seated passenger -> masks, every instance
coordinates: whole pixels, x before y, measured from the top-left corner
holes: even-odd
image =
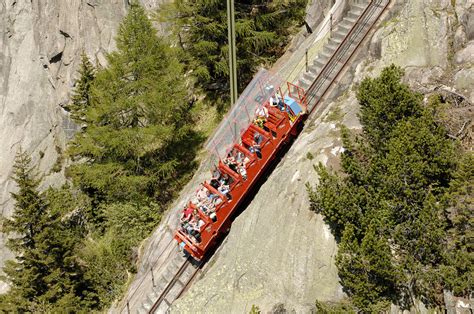
[[[225,164],[232,170],[238,174],[237,163],[233,156],[232,156],[230,152],[225,160],[224,159],[224,164]]]
[[[206,198],[209,192],[207,188],[206,188],[201,182],[200,187],[197,191],[196,195],[199,202],[202,200]]]
[[[250,152],[254,153],[256,154],[258,158],[262,158],[260,144],[262,143],[263,139],[262,135],[260,135],[257,131],[254,135],[253,139],[253,143],[251,147],[249,148]]]
[[[280,111],[284,111],[285,109],[285,105],[283,100],[279,93],[276,93],[277,103],[277,105],[280,110]]]
[[[192,216],[193,209],[192,208],[188,206],[184,206],[182,214],[180,217],[180,221],[182,224],[187,222],[191,220]]]
[[[247,168],[247,166],[250,161],[250,160],[246,155],[242,163],[243,167]]]
[[[201,208],[201,209],[203,212],[205,214],[210,217],[214,221],[213,217],[216,217],[215,210],[215,208],[213,204],[212,203],[208,205],[210,206],[204,205]]]
[[[243,165],[239,167],[239,172],[242,177],[244,181],[247,180],[247,173],[245,168]]]
[[[187,224],[186,229],[187,233],[191,236],[198,242],[200,242],[200,231],[199,220],[200,220],[197,213],[197,210],[194,210],[192,218]]]
[[[217,180],[219,179],[221,175],[220,172],[216,166],[214,165],[212,169],[211,168],[212,179],[216,179]]]
[[[262,117],[257,117],[253,122],[256,126],[262,128],[262,130],[265,126],[266,119]]]
[[[220,184],[218,180],[214,178],[212,179],[211,179],[210,183],[209,183],[212,187],[216,189],[218,188]]]
[[[230,180],[229,181],[229,177],[228,174],[224,173],[221,177],[219,181],[221,187],[223,185],[228,185]]]
[[[230,192],[230,188],[229,185],[223,185],[225,184],[221,185],[218,189],[218,191],[224,195],[230,200],[232,199],[232,198],[229,192]]]
[[[209,216],[213,222],[216,222],[217,220],[217,216],[215,212],[211,212]]]
[[[259,105],[261,106],[257,107],[256,111],[255,111],[257,119],[258,118],[263,118],[266,122],[266,118],[267,120],[269,116],[268,111],[268,110],[265,106]]]
[[[270,106],[272,107],[276,107],[278,103],[276,99],[272,96],[270,96],[269,101]]]
[[[201,219],[199,219],[197,226],[199,230],[199,232],[201,232],[201,228],[205,225],[205,222]]]

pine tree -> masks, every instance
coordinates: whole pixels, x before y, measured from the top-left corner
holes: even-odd
[[[28,154],[20,149],[16,156],[12,178],[18,186],[18,192],[12,193],[15,204],[15,210],[11,218],[3,220],[2,232],[11,236],[8,240],[7,247],[17,256],[15,260],[10,260],[6,262],[3,270],[10,285],[10,290],[3,300],[0,308],[26,312],[31,310],[35,303],[35,298],[47,292],[47,285],[44,280],[46,273],[38,251],[38,237],[43,231],[45,226],[46,204],[43,198],[38,191],[40,181],[31,164],[31,159]]]
[[[442,268],[443,277],[448,287],[457,295],[468,297],[474,290],[474,183],[474,154],[470,152],[464,155],[454,175],[454,179],[450,182],[450,187],[445,197],[444,201],[447,207],[446,212],[448,223],[448,248],[445,255],[446,261]]]
[[[186,141],[191,140],[191,121],[188,114],[188,105],[186,88],[181,66],[172,47],[162,38],[157,37],[156,32],[142,7],[134,2],[128,14],[121,23],[116,40],[118,50],[108,55],[108,67],[97,72],[92,88],[91,104],[85,113],[90,125],[85,131],[77,135],[70,147],[69,152],[74,158],[87,160],[87,163],[74,166],[69,170],[79,187],[97,201],[117,201],[142,200],[148,197],[154,197],[162,201],[169,199],[169,192],[178,179],[190,169],[194,155],[192,148]]]
[[[84,278],[93,289],[92,301],[97,300],[99,308],[105,306],[123,291],[123,286],[130,273],[135,271],[133,252],[143,238],[147,236],[159,220],[163,209],[188,178],[194,167],[194,158],[200,139],[193,131],[193,120],[189,113],[190,107],[183,68],[177,57],[177,52],[164,38],[158,37],[144,9],[135,0],[130,6],[128,14],[121,23],[116,38],[117,50],[107,55],[108,66],[97,71],[90,89],[90,104],[84,112],[88,126],[78,133],[68,148],[69,156],[78,161],[67,170],[75,186],[88,196],[89,203],[84,211],[88,229],[92,232],[77,253],[85,269]]]
[[[235,19],[239,88],[243,90],[259,66],[272,64],[284,51],[285,47],[289,41],[289,37],[303,22],[307,0],[272,1],[266,0],[243,1],[237,0],[235,4]],[[185,0],[178,0],[175,4],[175,14],[168,18],[176,25],[176,32],[185,51],[189,53],[191,61],[190,68],[201,84],[209,91],[213,91],[219,96],[228,94],[228,51],[226,1],[219,1],[199,0],[195,1]]]
[[[421,95],[411,90],[400,81],[404,71],[393,65],[384,69],[378,78],[364,79],[356,94],[361,106],[360,118],[364,133],[354,136],[343,130],[343,142],[345,149],[342,158],[342,173],[332,174],[320,166],[317,170],[320,177],[319,187],[309,192],[312,208],[321,213],[333,228],[336,238],[343,236],[337,260],[340,277],[356,305],[362,309],[373,311],[388,300],[396,300],[409,309],[416,297],[429,306],[437,306],[443,303],[443,289],[447,288],[467,296],[472,290],[472,266],[469,262],[473,260],[472,247],[467,244],[472,235],[468,230],[472,223],[470,188],[470,168],[465,165],[473,163],[463,161],[457,172],[459,157],[463,155],[455,143],[448,139],[446,129],[434,120],[433,111],[422,106]]]
[[[385,141],[390,135],[392,128],[400,121],[407,117],[414,117],[422,115],[421,103],[422,95],[412,92],[406,84],[401,83],[401,79],[404,73],[402,69],[392,64],[392,65],[383,69],[379,77],[374,79],[370,78],[365,78],[361,83],[357,93],[357,98],[361,107],[359,116],[367,139],[373,148],[379,150],[383,150]]]
[[[95,68],[90,61],[84,51],[81,55],[81,61],[80,68],[78,72],[79,78],[76,82],[73,90],[71,98],[71,103],[65,108],[71,112],[71,116],[76,122],[81,124],[87,122],[86,119],[85,113],[87,109],[91,103],[90,95],[91,91],[91,87],[95,77]]]
[[[368,229],[360,244],[354,232],[354,226],[351,224],[347,224],[343,234],[336,260],[336,264],[339,270],[339,276],[344,287],[353,297],[353,302],[360,310],[364,311],[371,312],[371,307],[381,302],[388,301],[395,289],[395,277],[396,271],[391,262],[391,256],[390,249],[385,238],[376,234],[375,225],[371,224]]]
[[[81,306],[81,297],[85,298],[85,293],[89,288],[82,276],[82,272],[74,255],[74,250],[79,237],[73,233],[77,226],[68,224],[69,220],[62,215],[60,211],[51,211],[45,199],[44,195],[38,192],[39,179],[31,164],[31,158],[25,153],[21,151],[17,154],[13,177],[18,186],[18,192],[12,194],[15,204],[15,211],[12,217],[3,221],[3,232],[14,236],[9,239],[7,245],[16,255],[16,260],[7,261],[3,269],[10,284],[10,291],[1,299],[0,309],[6,309],[17,312],[26,312],[49,311],[54,308],[58,301],[62,307],[66,306],[65,297],[76,306]],[[88,304],[92,304],[90,299]]]
[[[4,232],[8,234],[17,232],[20,236],[9,239],[8,244],[9,248],[20,254],[25,250],[36,247],[35,238],[42,227],[40,223],[46,210],[46,205],[44,200],[38,191],[40,180],[37,174],[31,164],[31,159],[28,154],[20,149],[17,154],[13,168],[13,173],[12,178],[18,186],[18,192],[12,193],[12,197],[15,201],[15,210],[12,218],[5,221],[4,226]]]

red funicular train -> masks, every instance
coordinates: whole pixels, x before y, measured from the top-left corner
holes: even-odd
[[[181,247],[197,260],[201,260],[210,249],[214,247],[221,234],[226,233],[230,227],[232,216],[247,194],[271,163],[281,149],[290,142],[291,138],[297,135],[307,116],[307,107],[304,90],[287,82],[288,93],[283,97],[282,90],[280,86],[281,80],[276,76],[265,70],[260,70],[252,81],[241,95],[219,127],[213,138],[208,141],[207,148],[212,154],[211,179],[202,183],[183,210],[175,237]]]

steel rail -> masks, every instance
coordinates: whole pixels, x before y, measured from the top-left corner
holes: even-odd
[[[191,266],[191,262],[190,258],[187,258],[180,267],[169,283],[168,283],[163,291],[153,305],[149,311],[149,313],[153,313],[157,310],[159,306],[165,299],[168,294],[182,275],[185,271],[190,264]],[[196,272],[200,269],[196,268],[195,272]]]
[[[332,55],[306,92],[308,103],[313,100],[317,93],[324,83],[328,82],[329,77],[343,57],[345,56],[358,37],[366,27],[373,15],[384,0],[372,0],[367,6]],[[373,28],[392,0],[385,0],[386,4],[374,20],[360,40],[349,55],[347,59],[329,82],[330,82],[319,98],[316,101],[308,113],[310,114],[314,111],[318,104],[338,77],[357,50],[364,41],[368,34]],[[181,266],[155,302],[148,313],[154,313],[180,278],[191,263],[189,257]],[[184,292],[199,272],[202,263],[200,263],[182,288],[177,296],[178,299]],[[129,299],[133,296],[144,279],[143,277],[142,281],[134,291]],[[374,12],[369,13],[372,7]],[[160,257],[166,250],[166,248],[160,255]],[[357,30],[358,26],[361,29]],[[158,257],[155,264],[159,259]],[[172,242],[172,240],[167,246]]]
[[[329,59],[321,70],[316,77],[313,82],[307,90],[307,94],[312,94],[317,88],[318,81],[325,82],[325,80],[320,80],[328,69],[333,60],[338,54],[341,50],[344,45],[351,36],[355,29],[359,24],[361,20],[362,20],[372,3],[372,1],[370,2],[358,18],[347,34],[343,39]],[[311,110],[311,112],[316,105],[316,103]],[[309,100],[308,103],[309,105]]]
[[[137,285],[136,287],[126,300],[125,305],[121,307],[120,312],[118,313],[122,313],[125,309],[126,310],[131,299],[134,297],[138,290],[141,286],[146,278],[147,278],[148,274],[152,273],[151,270],[147,270],[145,274]],[[150,268],[154,268],[160,259],[174,241],[174,238],[171,238],[171,239],[159,255],[155,260]],[[169,257],[172,252],[173,251],[169,252],[167,258]]]
[[[384,0],[370,2],[336,50],[323,68],[306,93],[307,95],[308,103],[312,102],[320,88],[326,83],[340,61],[345,56],[360,34],[367,28],[366,32],[363,35],[341,67],[330,80],[326,88],[315,102],[311,108],[309,114],[313,112],[321,100],[332,86],[334,82],[339,76],[368,35],[387,8],[391,1],[392,0],[385,0],[387,1],[371,24],[369,24],[370,20],[382,4]],[[369,10],[373,9],[371,13]],[[360,28],[356,30],[359,26]]]

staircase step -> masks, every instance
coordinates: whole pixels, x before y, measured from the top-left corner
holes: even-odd
[[[329,50],[333,52],[336,51],[339,46],[340,42],[336,42],[332,40],[329,40],[325,47],[325,50],[326,48],[329,52]]]
[[[154,303],[147,298],[147,300],[144,304],[143,302],[142,308],[146,310],[148,312],[152,307]]]
[[[348,25],[350,24],[341,22],[340,24],[339,22],[337,29],[335,30],[339,30],[338,29],[342,31],[344,30],[346,33],[347,34],[349,32],[353,25]]]
[[[357,21],[359,16],[347,16],[343,18],[343,21],[347,21],[347,23],[351,23],[349,24],[354,25],[356,21]]]
[[[298,80],[298,81],[296,85],[304,89],[307,89],[311,84],[302,79]]]
[[[323,56],[329,61],[332,56],[333,53],[328,51],[329,50],[324,49],[323,50],[320,54],[320,56]]]
[[[320,69],[322,69],[325,65],[326,62],[324,62],[319,58],[315,60],[313,64],[315,66],[319,68]]]
[[[138,314],[148,314],[149,311],[142,306],[143,307],[140,307],[137,311]]]
[[[350,11],[360,12],[359,13],[359,14],[363,12],[367,6],[367,4],[362,4],[354,3],[356,4],[352,4],[351,7]]]
[[[332,36],[332,38],[341,40],[342,41],[348,32],[346,31],[344,31],[340,29],[335,29],[337,30],[333,32],[331,36]]]
[[[352,28],[355,23],[355,21],[352,21],[348,19],[344,18],[343,19],[339,24],[340,25],[344,26],[345,28],[350,27],[348,28]]]
[[[303,77],[306,81],[311,82],[313,82],[315,78],[316,78],[314,74],[310,72],[305,72],[303,75]]]
[[[328,44],[335,45],[339,45],[342,41],[344,39],[340,38],[336,38],[333,36],[332,35],[328,42]]]
[[[320,71],[322,68],[318,66],[313,64],[314,65],[309,66],[308,69],[309,71],[315,75],[318,75]]]
[[[360,15],[361,14],[354,11],[349,11],[346,17],[350,19],[354,19],[356,22],[359,17]]]

